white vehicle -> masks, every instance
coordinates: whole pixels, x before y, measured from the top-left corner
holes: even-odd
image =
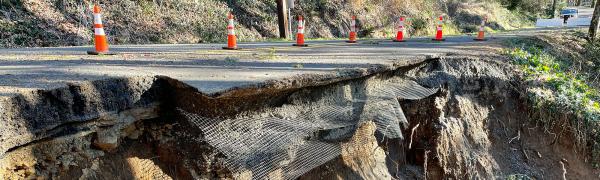
[[[561,10],[560,15],[561,18],[563,19],[568,18],[566,19],[571,18],[578,18],[578,13],[579,15],[578,9],[572,8],[567,8],[569,9],[565,9]]]

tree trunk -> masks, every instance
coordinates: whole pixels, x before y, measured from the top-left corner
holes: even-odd
[[[589,32],[589,37],[590,41],[595,41],[597,38],[597,33],[599,28],[600,22],[599,24],[600,16],[600,3],[597,2],[596,1],[594,10],[590,27]]]
[[[557,13],[555,12],[557,12],[558,0],[553,0],[552,6],[551,9],[551,17],[554,18],[555,18]]]

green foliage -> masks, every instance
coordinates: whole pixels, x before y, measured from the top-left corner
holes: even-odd
[[[593,42],[587,42],[584,46],[585,52],[584,50],[585,55],[584,53],[585,58],[589,61],[586,64],[592,68],[594,72],[599,72],[600,70],[600,41],[595,41]],[[582,36],[586,36],[588,35],[584,35]]]
[[[368,25],[364,27],[363,28],[360,32],[359,32],[361,36],[372,37],[373,37],[374,34],[376,29],[374,26]]]
[[[276,50],[273,46],[272,48],[269,48],[266,52],[266,53],[260,55],[257,57],[261,60],[275,60],[279,57],[276,54]]]
[[[506,180],[532,180],[534,179],[526,175],[522,174],[513,174],[508,176],[507,175]]]
[[[586,82],[585,76],[567,71],[572,67],[567,63],[543,50],[540,46],[534,43],[510,49],[505,52],[520,68],[524,73],[525,79],[529,84],[530,88],[538,88],[551,90],[552,94],[546,94],[533,91],[528,92],[530,101],[534,107],[539,111],[546,111],[550,113],[559,113],[566,114],[571,116],[571,127],[578,136],[578,138],[589,142],[580,142],[580,144],[591,144],[590,147],[595,160],[600,160],[600,93]],[[547,118],[541,121],[547,125],[556,123]]]
[[[293,68],[300,69],[304,68],[304,65],[302,64],[295,64],[294,63]]]
[[[223,60],[227,63],[228,63],[232,64],[237,63],[239,62],[239,58],[235,57],[227,57]]]
[[[423,19],[419,18],[415,18],[412,22],[412,28],[416,31],[422,31],[427,28],[427,22]]]
[[[545,86],[550,88],[555,91],[557,96],[563,101],[559,101],[556,103],[566,106],[571,110],[583,114],[585,118],[584,120],[591,122],[599,122],[600,118],[600,93],[595,89],[589,86],[582,77],[565,72],[568,67],[557,61],[557,59],[540,49],[533,47],[525,49],[523,48],[515,48],[507,53],[516,64],[520,65],[526,76],[527,80],[541,81]]]
[[[154,3],[151,1],[139,1],[139,6],[140,6],[143,13],[147,15],[155,14],[154,13],[156,8]]]
[[[528,12],[533,14],[540,15],[545,15],[552,7],[552,1],[554,0],[499,0],[499,1],[502,5],[506,6],[506,8],[512,11]],[[561,6],[561,4],[559,4],[559,9]]]
[[[21,6],[22,4],[21,0],[0,0],[0,8],[4,6],[5,7],[10,7]]]
[[[43,42],[39,45],[43,46],[52,45],[59,38],[54,36],[53,34],[49,34],[41,28],[37,27],[38,22],[24,21],[5,21],[0,18],[0,48],[4,44],[14,46],[33,46],[37,43]]]

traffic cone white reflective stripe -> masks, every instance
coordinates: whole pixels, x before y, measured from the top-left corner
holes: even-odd
[[[95,33],[95,35],[99,35],[100,34],[105,35],[103,30],[103,25],[101,15],[98,11],[98,13],[94,12],[93,14],[94,18],[94,24],[95,32],[99,32],[99,31],[103,33]]]
[[[227,43],[227,47],[223,47],[223,49],[234,50],[238,49],[237,44],[237,38],[235,34],[234,18],[232,14],[233,13],[229,13],[227,19],[228,17],[227,33],[228,37],[227,35],[228,40]]]
[[[479,41],[483,41],[487,40],[485,38],[485,33],[484,29],[486,21],[486,19],[484,19],[484,21],[483,19],[480,27],[479,30],[477,37],[473,40]]]
[[[357,31],[356,24],[356,17],[353,16],[351,23],[351,30],[352,32],[356,32]]]
[[[400,31],[404,31],[405,30],[404,23],[404,19],[402,18],[400,18],[399,27],[398,31],[399,30]]]
[[[481,24],[481,28],[483,28],[484,27],[487,20],[486,20],[488,18],[486,18],[483,20],[482,20]]]
[[[88,54],[96,55],[99,54],[107,54],[109,51],[109,49],[105,31],[104,32],[104,27],[102,21],[101,14],[101,10],[99,6],[98,5],[94,5],[93,9],[94,25],[94,33],[95,47],[95,51],[88,51]]]
[[[303,34],[304,34],[304,20],[302,19],[300,19],[298,23],[298,33]]]
[[[296,39],[297,40],[296,44],[293,44],[293,46],[306,46],[308,45],[304,44],[304,34],[305,30],[303,17],[302,16],[298,16],[298,27]]]
[[[229,19],[228,28],[227,26],[228,31],[228,35],[235,35],[234,25],[234,21],[233,19]]]
[[[404,42],[405,23],[405,17],[400,17],[399,20],[398,24],[397,31],[396,39],[394,39],[394,42]]]
[[[440,16],[439,18],[439,22],[438,22],[436,35],[434,39],[432,40],[439,41],[443,41],[446,39],[443,39],[443,16]]]
[[[356,30],[357,32],[356,23],[356,16],[352,16],[350,31],[348,43],[356,43],[357,35]]]
[[[95,27],[94,31],[95,33],[95,35],[104,36],[106,35],[102,27],[98,28],[99,27]]]
[[[93,14],[94,18],[94,24],[97,25],[97,24],[102,25],[102,21],[101,14],[99,13],[94,12]]]

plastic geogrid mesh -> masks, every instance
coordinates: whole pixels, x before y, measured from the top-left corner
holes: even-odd
[[[227,157],[226,163],[235,174],[246,174],[250,171],[252,179],[263,179],[270,176],[284,177],[292,179],[334,158],[340,154],[339,143],[323,142],[313,139],[313,135],[320,130],[339,128],[356,124],[340,121],[351,117],[344,107],[328,106],[317,109],[301,109],[291,106],[281,107],[280,111],[286,112],[286,117],[248,117],[224,120],[211,119],[183,112],[193,123],[199,126],[204,133],[208,143],[220,150]],[[271,174],[277,172],[281,174]]]
[[[400,82],[383,84],[369,91],[364,99],[338,104],[318,102],[310,104],[291,104],[272,109],[266,113],[251,115],[229,119],[215,119],[207,118],[180,110],[187,118],[201,129],[205,135],[206,141],[226,156],[226,164],[231,171],[241,179],[294,179],[340,155],[341,151],[341,140],[352,135],[360,124],[372,120],[376,126],[376,130],[384,136],[390,138],[402,138],[401,128],[407,125],[407,120],[400,106],[398,99],[420,99],[434,94],[439,89],[431,89],[425,88],[412,81]],[[356,103],[363,104],[356,107]]]

